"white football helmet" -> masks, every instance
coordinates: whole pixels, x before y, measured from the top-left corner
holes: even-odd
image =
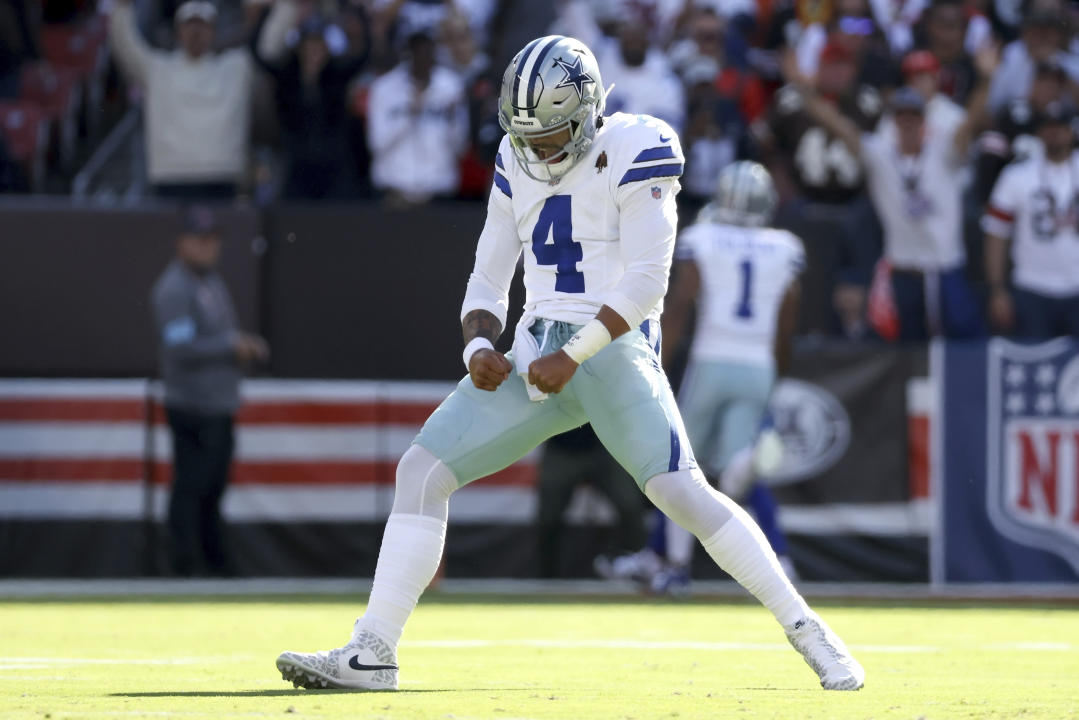
[[[554,35],[533,40],[512,59],[504,74],[499,99],[499,122],[509,136],[516,159],[526,174],[537,180],[554,183],[561,179],[590,149],[596,132],[602,123],[605,95],[597,62],[593,54],[584,43],[574,38]],[[533,148],[533,142],[561,134],[569,130],[561,152],[542,160]]]
[[[698,220],[753,227],[765,226],[773,220],[779,199],[771,175],[763,165],[749,161],[736,161],[725,167],[719,175],[713,200],[700,211]]]

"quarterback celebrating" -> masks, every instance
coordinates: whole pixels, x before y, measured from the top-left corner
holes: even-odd
[[[316,654],[285,652],[276,660],[283,677],[298,686],[385,690],[398,688],[396,648],[408,617],[436,571],[443,548],[451,492],[511,464],[547,438],[590,421],[598,437],[658,508],[699,538],[713,559],[773,613],[827,689],[856,690],[864,683],[864,670],[791,585],[758,527],[738,505],[710,487],[696,465],[675,401],[658,359],[658,323],[672,259],[677,219],[675,201],[684,160],[677,136],[669,126],[653,117],[618,113],[603,117],[606,94],[593,53],[577,39],[550,35],[530,42],[509,64],[500,91],[500,121],[504,131],[486,218],[461,312],[468,374],[430,417],[398,465],[395,498],[385,530],[368,605],[345,646]],[[523,251],[527,303],[508,356],[493,349],[507,318],[508,286]]]

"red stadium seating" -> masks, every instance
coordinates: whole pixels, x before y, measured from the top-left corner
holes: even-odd
[[[25,65],[21,75],[21,99],[34,103],[45,112],[51,123],[54,131],[60,164],[62,168],[69,169],[74,157],[78,128],[78,113],[81,106],[82,89],[75,71],[69,69],[53,67],[45,63]]]
[[[4,134],[11,155],[23,165],[30,180],[31,190],[41,193],[44,189],[47,151],[48,147],[49,121],[46,113],[33,103],[22,101],[0,101],[0,129]]]

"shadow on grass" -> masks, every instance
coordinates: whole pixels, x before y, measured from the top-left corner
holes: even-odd
[[[169,691],[110,693],[109,697],[139,698],[228,697],[280,697],[317,696],[347,694],[362,694],[383,695],[396,697],[418,693],[496,692],[503,693],[509,692],[516,693],[523,692],[542,693],[555,691],[548,688],[523,687],[519,688],[505,687],[497,688],[470,687],[466,688],[431,688],[399,689],[395,691],[361,691],[345,689],[326,689],[306,690],[301,688],[225,691]]]

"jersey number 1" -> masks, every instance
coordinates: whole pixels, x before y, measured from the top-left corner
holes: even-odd
[[[532,236],[532,248],[538,265],[556,265],[556,277],[555,290],[559,292],[572,293],[583,293],[585,289],[584,276],[575,266],[583,259],[583,246],[573,240],[570,195],[555,195],[548,198],[541,209]],[[551,245],[547,241],[550,236],[554,240]]]
[[[753,310],[751,302],[751,298],[753,277],[753,266],[750,260],[746,259],[740,263],[742,286],[741,298],[735,310],[735,315],[740,318],[745,319],[749,319],[753,317]]]

